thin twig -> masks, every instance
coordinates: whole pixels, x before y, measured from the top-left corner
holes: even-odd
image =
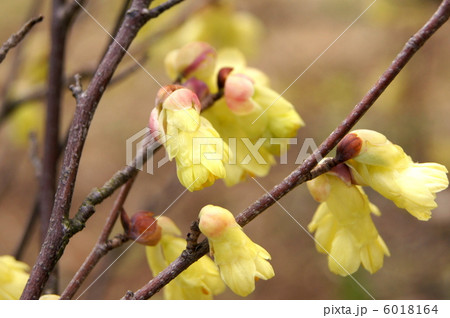
[[[306,159],[303,163],[280,183],[274,187],[267,193],[262,196],[237,216],[236,220],[239,225],[244,226],[297,186],[330,169],[339,162],[334,159],[325,163],[325,168],[320,165],[314,169],[317,164],[317,158],[326,156],[351,129],[373,104],[417,51],[448,19],[450,14],[450,0],[444,0],[435,13],[421,29],[413,36],[409,40],[386,71],[382,74],[378,81],[355,107],[347,117],[326,139],[313,154]],[[122,299],[136,299],[141,300],[149,298],[157,292],[188,267],[209,251],[208,241],[205,239],[193,249],[183,251],[181,255],[165,269],[149,282],[135,293],[128,291]]]
[[[96,244],[90,253],[63,292],[60,299],[71,299],[93,269],[103,256],[107,254],[111,250],[120,246],[128,240],[127,235],[121,235],[112,241],[108,241],[108,238],[118,217],[123,205],[136,177],[134,176],[124,185],[123,185],[117,198],[112,208],[101,233]]]
[[[31,241],[30,239],[32,235],[34,229],[39,215],[39,205],[38,196],[37,194],[35,200],[33,203],[33,208],[29,213],[29,215],[28,220],[18,245],[17,246],[14,253],[14,257],[18,260],[21,260],[23,256],[24,251],[26,247]]]
[[[3,113],[3,110],[6,99],[12,85],[16,79],[19,73],[20,67],[22,60],[22,56],[23,46],[20,46],[15,49],[13,56],[13,60],[9,71],[3,86],[1,89],[0,98],[2,104],[0,113]],[[42,4],[40,1],[35,1],[30,5],[29,12],[25,21],[25,23],[30,19],[36,15]]]
[[[16,33],[10,36],[8,40],[1,45],[0,50],[0,63],[3,61],[7,54],[10,49],[13,48],[18,45],[33,27],[36,24],[42,21],[43,20],[43,16],[39,16],[30,20]]]

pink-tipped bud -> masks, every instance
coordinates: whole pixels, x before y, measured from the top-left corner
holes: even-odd
[[[164,109],[173,110],[178,110],[194,108],[199,113],[201,109],[201,104],[197,96],[194,92],[189,89],[183,87],[176,90],[171,93],[164,101],[162,105]]]
[[[174,91],[184,87],[180,85],[167,85],[165,86],[160,88],[158,92],[157,93],[155,100],[155,105],[160,111],[164,102]]]
[[[144,211],[140,211],[132,216],[131,221],[125,211],[122,208],[121,215],[121,221],[124,228],[125,232],[130,238],[138,243],[145,245],[152,246],[157,244],[161,238],[161,227],[159,227],[156,220],[153,216],[153,212]]]
[[[209,238],[215,238],[220,236],[229,228],[234,226],[238,226],[232,214],[227,210],[223,208],[216,206],[211,205],[207,205],[200,210],[199,217],[200,218],[199,225],[201,232]]]
[[[224,91],[224,95],[226,103],[230,110],[239,115],[244,115],[248,114],[252,112],[258,107],[256,103],[251,99],[254,94],[254,84],[252,80],[245,75],[241,74],[230,74],[225,83]]]
[[[336,158],[337,158],[339,162],[344,162],[351,159],[355,157],[360,153],[363,142],[361,138],[356,135],[358,134],[353,133],[349,133],[351,134],[348,134],[341,140],[337,146]]]

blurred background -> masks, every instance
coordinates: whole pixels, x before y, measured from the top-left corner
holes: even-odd
[[[298,143],[290,148],[287,165],[274,165],[269,175],[258,180],[267,190],[278,183],[296,167],[295,161],[304,138],[313,138],[318,145],[337,126],[369,89],[411,36],[421,27],[436,9],[441,1],[403,0],[378,0],[302,77],[296,78],[373,2],[356,0],[313,0],[189,1],[148,24],[139,34],[129,51],[138,59],[147,54],[144,66],[163,85],[171,81],[164,72],[163,61],[165,53],[193,39],[209,40],[218,48],[233,45],[243,49],[250,66],[259,68],[269,76],[273,90],[281,92],[297,79],[284,95],[296,108],[306,123],[306,127],[299,130]],[[441,163],[450,168],[450,59],[449,26],[448,22],[421,49],[356,127],[377,130],[402,147],[416,161]],[[430,221],[421,222],[368,188],[369,198],[381,209],[382,217],[373,217],[378,230],[392,252],[380,271],[372,275],[361,268],[354,276],[376,299],[450,299],[450,193],[448,189],[438,194],[436,208]],[[258,281],[255,292],[246,299],[369,299],[368,295],[349,277],[343,278],[329,272],[325,255],[317,253],[312,239],[279,206],[274,205],[245,227],[246,234],[271,253],[276,276],[268,281]],[[73,215],[92,188],[100,186],[126,164],[125,153],[126,140],[145,127],[159,86],[143,71],[139,69],[106,90],[93,120],[81,161],[71,210]],[[0,121],[0,255],[14,254],[33,207],[38,185],[30,154],[29,131],[36,131],[41,156],[45,99],[34,99],[22,102],[15,112]],[[18,48],[13,49],[0,66],[0,88],[2,103],[20,100],[44,89],[49,45],[50,1],[0,1],[0,42],[19,29],[32,12],[44,14],[45,20],[34,28]],[[185,234],[201,208],[207,204],[221,205],[237,214],[264,193],[252,179],[228,189],[221,181],[199,192],[183,194],[166,212]],[[118,299],[128,290],[137,290],[151,278],[143,246],[134,243],[81,298],[84,299]],[[141,209],[162,213],[184,190],[176,176],[175,163],[168,163],[152,174],[140,173],[124,206],[130,215]],[[66,77],[78,72],[93,71],[111,39],[91,18],[81,11],[69,35],[66,58]],[[60,261],[60,289],[65,287],[95,244],[116,195],[100,204],[84,230],[73,237]],[[279,201],[304,228],[309,223],[317,206],[303,184]],[[108,30],[112,31],[124,1],[114,0],[87,1],[87,10]],[[64,95],[62,118],[62,132],[68,130],[76,103],[67,88]],[[22,260],[32,266],[39,251],[38,227],[34,228]],[[84,290],[128,245],[107,254],[79,291]],[[228,289],[216,299],[240,299]],[[133,61],[125,56],[118,72],[131,66]],[[222,7],[221,15],[211,14],[212,7]],[[17,72],[16,81],[7,81],[13,69]],[[118,225],[113,233],[122,231]],[[84,88],[89,83],[85,75]],[[163,158],[162,151],[155,158]],[[14,57],[19,48],[20,57]]]

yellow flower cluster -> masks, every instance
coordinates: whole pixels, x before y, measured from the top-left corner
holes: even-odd
[[[224,291],[225,287],[219,275],[218,268],[208,256],[204,256],[184,271],[168,284],[164,289],[164,298],[170,300],[179,300],[212,299],[214,295],[220,294]],[[163,216],[159,216],[157,221],[162,230],[161,240],[154,246],[146,246],[146,251],[148,263],[154,276],[158,274],[180,255],[186,247],[186,241],[179,237],[181,232],[171,219]]]
[[[236,222],[233,215],[227,210],[217,206],[207,205],[200,211],[199,216],[200,220],[199,225],[200,230],[208,239],[212,256],[214,254],[214,260],[220,270],[220,275],[227,286],[236,294],[245,297],[254,291],[255,287],[255,280],[260,279],[268,280],[274,276],[273,268],[268,261],[271,258],[269,253],[262,247],[252,242],[242,229]]]
[[[328,267],[334,273],[345,276],[356,272],[361,264],[372,274],[382,267],[384,255],[390,255],[387,247],[375,228],[370,215],[372,213],[379,215],[378,209],[369,200],[361,187],[348,183],[341,179],[339,174],[331,172],[323,175],[307,183],[308,188],[313,197],[321,203],[308,227],[309,231],[315,232],[316,247],[319,252],[328,254]]]
[[[428,220],[431,216],[431,210],[437,206],[435,201],[436,193],[448,187],[447,169],[442,165],[435,163],[414,163],[401,147],[390,142],[383,134],[370,130],[355,130],[343,138],[338,145],[336,157],[345,162],[339,165],[326,174],[308,182],[308,187],[312,196],[321,203],[308,227],[311,232],[315,232],[316,246],[319,252],[328,253],[328,264],[331,271],[342,276],[351,274],[357,270],[361,264],[372,274],[382,267],[384,255],[389,255],[388,248],[378,233],[370,217],[370,212],[379,215],[378,209],[370,203],[361,186],[369,186],[420,220]]]
[[[222,138],[228,146],[227,158],[223,162],[225,174],[212,173],[213,177],[224,178],[227,185],[233,185],[246,179],[247,176],[266,176],[275,161],[274,155],[279,155],[282,149],[287,149],[288,139],[296,136],[298,129],[304,125],[302,120],[291,103],[270,88],[267,76],[257,69],[247,67],[245,59],[240,51],[233,49],[227,49],[217,53],[209,44],[201,42],[192,42],[177,50],[170,52],[167,56],[165,62],[167,72],[173,79],[179,81],[186,80],[186,86],[191,85],[199,96],[205,92],[223,89],[224,97],[204,112],[202,116],[214,131],[216,136]],[[209,185],[216,180],[211,178],[202,178],[202,182],[192,189],[197,190]],[[187,142],[179,147],[190,153],[186,149],[192,143]],[[187,178],[181,182],[185,185],[193,178]],[[166,120],[170,126],[172,120],[167,115]],[[180,114],[189,122],[185,112]],[[190,162],[186,161],[184,166],[188,169]],[[218,78],[224,82],[220,84],[216,83]],[[191,117],[195,119],[197,115],[189,113]],[[226,75],[220,71],[227,70]]]

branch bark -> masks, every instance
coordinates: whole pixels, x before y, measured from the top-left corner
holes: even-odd
[[[147,14],[153,10],[147,10],[150,0],[134,0],[117,34],[115,41],[109,48],[85,92],[81,94],[77,104],[73,121],[70,129],[67,147],[65,152],[48,231],[37,260],[31,272],[29,279],[22,295],[21,299],[38,299],[49,277],[49,273],[52,271],[68,243],[71,236],[75,233],[71,227],[73,223],[69,221],[69,212],[79,164],[82,152],[89,128],[97,106],[114,72],[140,28],[150,19],[160,14],[159,10],[154,14]],[[165,6],[165,11],[172,6]]]
[[[444,0],[434,14],[420,30],[409,39],[395,59],[375,84],[344,120],[325,140],[312,155],[307,158],[303,163],[281,182],[235,217],[239,225],[244,226],[297,186],[327,171],[340,162],[336,159],[332,159],[314,168],[317,164],[317,158],[324,158],[352,128],[374,103],[413,56],[436,31],[448,20],[450,13],[450,0]],[[190,242],[191,248],[183,251],[181,255],[165,269],[143,287],[134,293],[129,290],[122,299],[132,299],[143,300],[151,297],[193,263],[209,251],[209,246],[206,239],[197,245]],[[196,232],[188,236],[195,237]]]

